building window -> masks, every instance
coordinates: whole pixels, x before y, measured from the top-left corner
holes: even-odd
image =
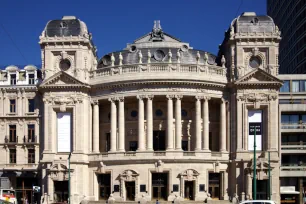
[[[28,104],[29,112],[34,112],[35,110],[35,100],[33,99],[28,99]]]
[[[254,57],[254,56],[250,58],[249,65],[251,68],[257,68],[261,65],[261,61],[259,57]]]
[[[292,81],[292,92],[299,92],[300,91],[299,86],[299,81]]]
[[[161,109],[157,109],[155,113],[156,116],[159,117],[163,116],[163,111]]]
[[[134,111],[131,111],[131,117],[135,118],[136,117],[138,116],[138,112],[136,110],[132,110]]]
[[[284,83],[280,90],[280,92],[290,92],[290,82],[291,81],[288,80],[284,81]]]
[[[184,151],[188,151],[188,141],[184,141],[183,139],[182,144],[182,150]]]
[[[31,124],[32,125],[28,125],[28,142],[35,142],[35,125]]]
[[[12,85],[16,85],[16,74],[11,74],[10,77],[11,77],[10,84]]]
[[[28,149],[28,163],[35,163],[35,150],[33,149]]]
[[[11,164],[15,164],[16,162],[16,149],[9,149],[10,161]]]
[[[11,113],[15,113],[16,111],[16,100],[15,99],[11,99],[10,102],[10,111]]]
[[[138,142],[136,141],[130,141],[129,146],[130,144],[129,149],[129,151],[136,151],[138,147]]]
[[[306,91],[306,81],[305,80],[301,80],[300,83],[300,91],[302,92]]]
[[[29,79],[28,83],[31,84],[35,84],[35,75],[34,74],[30,74],[28,75]]]
[[[17,142],[16,129],[16,125],[9,125],[9,142]]]
[[[184,108],[181,112],[181,116],[183,117],[187,117],[188,113]]]

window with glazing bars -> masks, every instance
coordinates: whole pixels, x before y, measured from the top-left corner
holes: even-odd
[[[17,142],[16,129],[16,125],[9,125],[9,142]]]
[[[10,84],[12,85],[16,85],[16,74],[11,74],[10,77],[11,77]]]
[[[33,99],[28,99],[28,104],[29,112],[34,112],[35,110],[35,100]]]
[[[15,164],[16,162],[16,149],[9,149],[10,161],[10,163]]]
[[[11,113],[15,113],[16,111],[16,100],[15,99],[11,99],[10,102],[10,111]]]
[[[33,74],[29,74],[28,77],[28,82],[30,85],[35,84],[35,75]]]
[[[35,150],[33,149],[28,149],[28,163],[35,163]]]
[[[28,142],[35,142],[35,125],[33,124],[29,124],[28,127]]]

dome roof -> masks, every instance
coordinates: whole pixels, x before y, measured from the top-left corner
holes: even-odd
[[[52,20],[48,22],[44,30],[45,35],[46,37],[50,37],[59,36],[59,37],[64,36],[79,36],[79,35],[83,36],[84,34],[88,34],[88,32],[86,24],[82,21],[73,16],[65,16],[60,20]]]
[[[273,20],[270,16],[264,15],[257,16],[255,12],[245,12],[233,20],[231,25],[234,26],[234,30],[236,33],[241,32],[245,33],[250,32],[274,32],[275,30],[275,25]]]
[[[210,53],[204,51],[196,50],[189,46],[189,43],[185,43],[174,37],[164,32],[161,27],[159,21],[155,21],[154,26],[151,32],[135,40],[132,44],[128,44],[126,48],[121,51],[110,53],[105,55],[100,59],[98,64],[98,68],[109,67],[112,63],[111,58],[113,54],[115,60],[113,64],[118,65],[120,60],[120,52],[122,57],[122,64],[139,64],[139,55],[143,56],[142,57],[142,63],[147,63],[150,55],[150,63],[156,63],[169,62],[171,55],[171,62],[175,63],[178,62],[178,58],[180,59],[180,63],[187,64],[204,63],[204,56],[207,55],[209,65],[215,64],[216,56]],[[199,57],[199,61],[197,60]]]

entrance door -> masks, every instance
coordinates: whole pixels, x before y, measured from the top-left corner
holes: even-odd
[[[257,180],[256,186],[257,188],[257,195],[256,199],[259,200],[266,200],[268,195],[268,180]],[[252,187],[254,186],[253,184],[253,180],[252,183]]]
[[[194,200],[194,181],[185,181],[184,190],[184,198],[187,200]]]
[[[152,195],[153,200],[167,200],[168,194],[168,174],[166,173],[152,173]]]
[[[209,173],[209,193],[211,194],[211,198],[215,200],[219,200],[220,198],[220,173]]]
[[[54,181],[54,196],[55,202],[66,202],[64,201],[68,202],[68,181]]]
[[[107,200],[109,198],[110,192],[110,174],[100,174],[98,175],[99,191],[99,200]]]
[[[135,182],[125,182],[126,194],[126,200],[129,201],[134,201],[135,199]]]
[[[166,148],[165,143],[166,145],[165,136],[165,131],[153,131],[153,147],[154,151],[165,151]]]

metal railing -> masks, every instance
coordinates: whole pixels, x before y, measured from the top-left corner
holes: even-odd
[[[37,136],[32,137],[26,136],[28,137],[24,136],[23,139],[23,143],[37,143]]]
[[[306,124],[302,123],[304,124],[297,124],[299,123],[294,124],[290,123],[292,124],[286,123],[282,123],[281,125],[281,129],[306,129]]]
[[[4,143],[18,143],[18,136],[14,137],[5,136],[4,141]]]

